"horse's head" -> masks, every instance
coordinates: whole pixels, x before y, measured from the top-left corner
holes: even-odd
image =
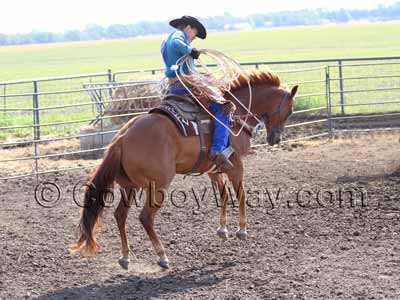
[[[255,70],[246,75],[242,75],[235,81],[231,83],[231,92],[241,100],[236,100],[246,107],[250,107],[251,113],[255,118],[249,118],[249,124],[255,126],[254,122],[257,122],[261,119],[267,130],[267,141],[269,145],[280,144],[281,137],[287,118],[292,114],[293,110],[294,99],[298,89],[297,85],[293,87],[290,91],[283,85],[279,76],[275,73],[269,70]],[[246,110],[241,109],[239,104],[240,115],[246,115]],[[252,96],[250,101],[248,85],[251,85]]]
[[[268,100],[269,105],[267,110],[260,114],[261,118],[265,125],[267,132],[267,141],[269,145],[279,144],[281,140],[281,135],[283,131],[286,121],[293,111],[294,99],[298,89],[298,85],[295,85],[290,91],[284,88],[279,88],[277,92],[272,94],[272,98]]]

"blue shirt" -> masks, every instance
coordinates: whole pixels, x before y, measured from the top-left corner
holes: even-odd
[[[168,38],[162,42],[161,47],[161,53],[164,61],[165,67],[164,73],[168,77],[175,77],[175,71],[171,70],[171,66],[176,64],[177,61],[183,56],[189,54],[192,50],[190,43],[185,33],[179,30],[176,30],[168,36]],[[182,67],[184,73],[188,73],[188,69],[186,65]],[[182,72],[181,68],[179,68],[178,73]]]

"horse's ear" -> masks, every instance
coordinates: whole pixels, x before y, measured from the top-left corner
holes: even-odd
[[[295,94],[297,93],[298,89],[299,86],[297,85],[295,85],[292,89],[290,93],[292,98],[294,98]]]

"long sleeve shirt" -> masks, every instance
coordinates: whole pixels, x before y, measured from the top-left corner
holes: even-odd
[[[175,71],[171,70],[171,66],[176,65],[177,61],[183,56],[187,54],[191,53],[192,49],[190,42],[187,37],[185,33],[179,30],[176,30],[168,36],[168,38],[162,42],[161,47],[161,53],[164,61],[165,67],[164,73],[168,77],[175,77]],[[188,74],[188,69],[185,64],[182,71],[180,67],[177,72],[179,73],[183,72]]]

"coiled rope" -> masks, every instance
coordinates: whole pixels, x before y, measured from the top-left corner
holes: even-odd
[[[185,55],[178,60],[176,65],[170,67],[175,72],[176,76],[184,87],[190,93],[193,98],[214,120],[218,122],[230,132],[234,136],[238,136],[243,129],[250,115],[260,123],[261,122],[250,110],[252,102],[252,91],[250,82],[250,78],[245,70],[238,62],[219,51],[211,49],[203,49],[199,50],[202,55],[208,57],[215,62],[216,69],[211,70],[201,59],[197,59],[199,69],[205,70],[205,72],[199,72],[194,63],[194,59],[189,55]],[[222,104],[230,102],[223,97],[226,92],[236,100],[239,105],[246,111],[246,115],[241,127],[238,132],[234,132],[227,126],[215,117],[213,113],[199,100],[200,97],[208,99],[217,103]],[[232,83],[236,81],[240,76],[244,77],[247,81],[249,93],[249,106],[247,107],[230,91]],[[157,90],[163,98],[168,93],[168,79],[164,78],[159,84]],[[183,72],[179,73],[177,69],[181,69],[186,65],[189,72],[185,73]]]

